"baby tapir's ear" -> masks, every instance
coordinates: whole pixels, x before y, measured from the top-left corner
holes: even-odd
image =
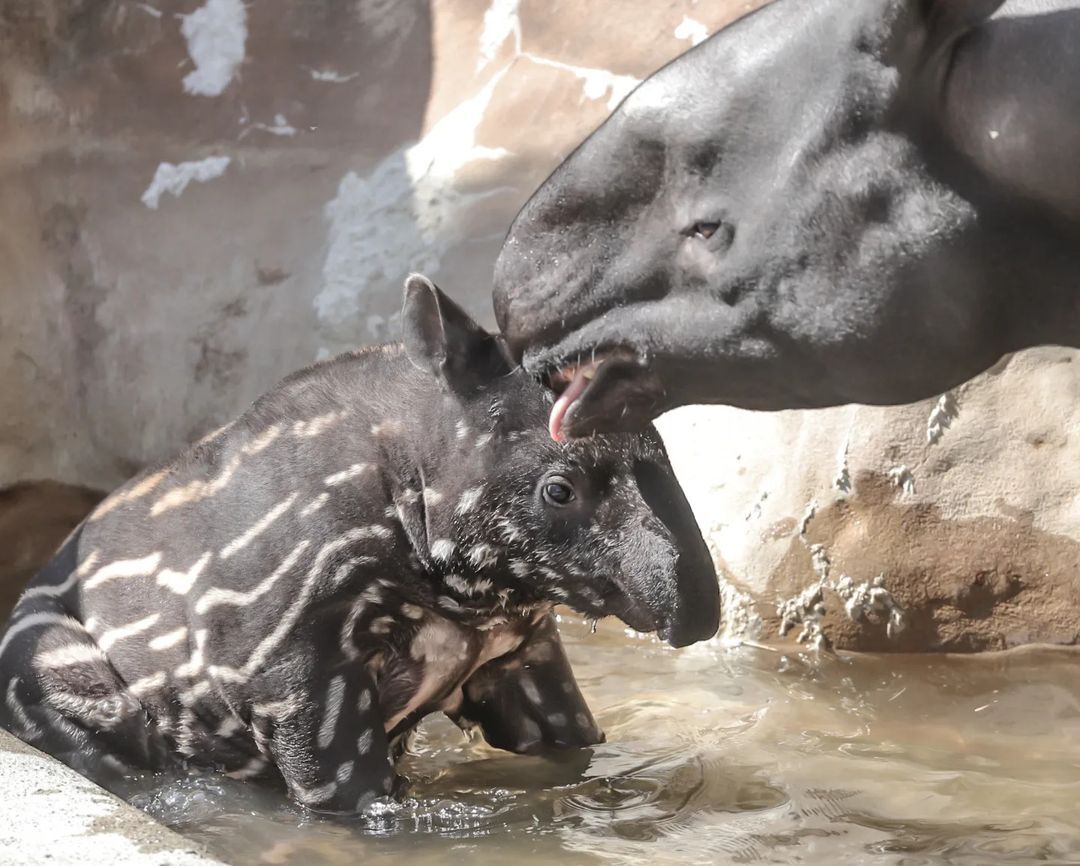
[[[434,375],[456,392],[466,392],[510,372],[511,366],[500,340],[480,326],[461,308],[427,278],[414,273],[406,280],[402,320],[404,345],[407,356],[414,366]]]

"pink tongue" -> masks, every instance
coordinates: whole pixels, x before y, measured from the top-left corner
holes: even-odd
[[[570,407],[586,388],[589,382],[585,375],[585,367],[579,367],[571,383],[559,397],[552,408],[549,420],[549,433],[554,441],[563,441],[562,425],[565,416]]]

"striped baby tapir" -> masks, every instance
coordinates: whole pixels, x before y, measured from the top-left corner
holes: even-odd
[[[71,536],[22,596],[0,640],[0,720],[11,732],[107,784],[111,774],[205,766],[239,778],[281,779],[296,802],[317,811],[354,814],[375,798],[403,790],[394,766],[409,732],[429,713],[442,710],[465,729],[478,729],[491,745],[519,753],[596,744],[604,739],[578,688],[556,630],[553,605],[562,603],[588,617],[615,616],[638,631],[655,631],[675,647],[709,638],[719,625],[718,589],[711,558],[655,431],[552,442],[545,425],[554,399],[545,388],[509,362],[501,340],[480,327],[428,280],[415,275],[406,283],[402,343],[349,353],[292,374],[240,416],[160,468],[142,473],[108,497]]]

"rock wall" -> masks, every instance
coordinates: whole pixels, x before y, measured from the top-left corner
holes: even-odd
[[[0,485],[41,477],[107,489],[234,415],[281,376],[324,355],[395,336],[402,278],[411,270],[425,271],[490,325],[490,270],[509,220],[534,188],[643,76],[760,2],[677,0],[303,0],[11,0],[0,4],[0,417]],[[723,409],[687,409],[664,418],[663,429],[727,577],[728,630],[774,638],[784,623],[810,639],[863,648],[977,649],[1039,639],[1073,642],[1080,626],[1068,602],[1080,529],[1076,491],[1079,364],[1058,349],[1020,356],[935,406],[756,415]],[[926,441],[930,414],[941,434]]]

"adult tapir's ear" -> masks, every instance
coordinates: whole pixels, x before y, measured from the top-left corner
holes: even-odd
[[[404,345],[407,356],[413,365],[439,378],[454,391],[463,392],[471,390],[509,372],[511,368],[500,340],[480,326],[461,308],[427,278],[414,273],[406,279],[402,320]]]
[[[1004,4],[1005,0],[917,0],[925,23],[927,35],[927,48],[932,54],[942,50],[985,21]]]

